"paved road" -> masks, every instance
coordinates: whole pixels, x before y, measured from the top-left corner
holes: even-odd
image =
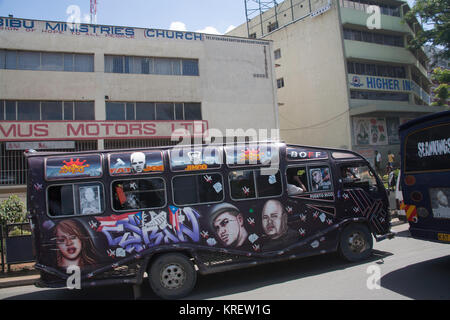
[[[450,245],[417,240],[410,238],[407,224],[393,227],[393,231],[398,233],[395,239],[374,243],[375,253],[370,259],[361,263],[347,263],[332,254],[273,264],[235,271],[199,277],[197,287],[187,299],[200,300],[208,299],[215,300],[297,300],[301,299],[352,300],[367,300],[440,299],[450,299]],[[63,300],[71,299],[96,300],[133,299],[132,287],[126,286],[116,286],[79,290],[57,289],[42,289],[31,286],[0,289],[0,299]],[[142,287],[142,298],[152,300],[157,298],[151,291],[148,285]]]

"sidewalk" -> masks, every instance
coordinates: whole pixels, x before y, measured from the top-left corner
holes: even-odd
[[[26,264],[11,265],[11,271],[7,273],[6,269],[4,274],[0,272],[0,289],[4,288],[29,285],[34,285],[35,281],[40,278],[39,272],[33,268],[34,263],[28,263]]]

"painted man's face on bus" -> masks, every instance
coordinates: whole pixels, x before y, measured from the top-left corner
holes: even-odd
[[[130,159],[131,161],[131,166],[134,172],[140,173],[144,171],[143,170],[145,166],[146,161],[145,160],[145,154],[141,152],[136,152],[132,154]]]
[[[236,215],[232,213],[228,212],[224,212],[217,216],[213,223],[214,228],[216,233],[220,240],[225,246],[229,246],[233,244],[238,243],[242,237],[243,219],[240,213]]]
[[[65,259],[70,260],[77,260],[79,257],[81,252],[82,246],[81,240],[75,235],[67,233],[63,231],[58,228],[56,234],[56,240],[57,246],[60,252]]]
[[[272,239],[276,239],[286,233],[287,227],[287,215],[284,210],[280,202],[275,200],[268,200],[264,206],[262,213],[262,226],[265,233],[267,235]]]
[[[320,171],[318,170],[314,171],[313,170],[312,177],[314,182],[318,184],[320,184],[322,181],[322,175]]]

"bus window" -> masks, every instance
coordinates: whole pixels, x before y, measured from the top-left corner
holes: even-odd
[[[172,181],[174,197],[174,203],[177,205],[187,205],[205,203],[213,203],[222,201],[224,196],[223,191],[223,186],[222,175],[215,173],[211,173],[209,174],[186,175],[173,177],[173,183]]]
[[[48,212],[50,216],[56,216],[75,215],[74,206],[73,185],[58,185],[56,186],[50,186],[47,192],[48,208]]]
[[[119,180],[112,183],[113,205],[114,210],[119,211],[137,209],[146,209],[163,207],[165,204],[165,186],[163,178],[149,178],[147,179]]]
[[[231,197],[236,200],[246,199],[261,198],[276,196],[280,196],[282,193],[281,175],[278,169],[275,173],[272,169],[257,169],[259,170],[232,171],[229,175],[231,193]]]
[[[362,188],[368,191],[373,190],[377,185],[377,181],[375,177],[368,167],[364,165],[347,165],[341,167],[341,175],[343,182],[344,188]]]
[[[312,192],[321,191],[325,191],[332,190],[332,184],[331,180],[330,169],[326,166],[319,166],[321,167],[317,167],[309,168],[309,176],[311,183],[311,190]]]
[[[103,212],[103,194],[102,189],[103,191],[102,185],[95,183],[91,183],[89,184],[77,184],[76,187],[78,192],[78,196],[79,214],[98,214]]]
[[[231,195],[232,198],[237,200],[244,199],[251,199],[256,197],[254,174],[252,170],[241,170],[235,171],[230,172],[229,176]]]
[[[257,190],[258,197],[265,197],[278,196],[282,194],[282,188],[280,172],[278,170],[275,174],[272,170],[266,170],[262,169],[260,170],[256,170],[256,174]]]
[[[104,212],[104,207],[103,186],[99,183],[85,183],[81,184],[55,185],[49,187],[47,192],[48,206],[48,211],[50,216],[60,216],[81,215],[98,214]]]
[[[306,172],[307,172],[306,167],[302,166],[297,166],[299,167],[292,167],[288,168],[286,174],[288,186],[288,194],[291,195],[298,194],[309,191],[308,186],[308,180]]]

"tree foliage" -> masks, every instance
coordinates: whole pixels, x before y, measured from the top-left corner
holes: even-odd
[[[25,206],[24,204],[17,195],[11,195],[6,199],[0,202],[0,224],[12,223],[23,222],[26,218]]]
[[[447,101],[449,97],[449,93],[450,87],[449,89],[450,79],[450,70],[448,69],[444,69],[439,67],[434,69],[432,75],[431,74],[431,79],[437,83],[439,85],[433,90],[436,95],[438,99],[438,101],[432,103],[432,105],[445,106],[443,105],[447,106]]]
[[[437,54],[439,58],[450,59],[450,53],[449,47],[450,41],[450,0],[416,0],[414,6],[405,15],[403,19],[411,24],[415,23],[417,18],[422,27],[422,30],[418,30],[414,38],[409,43],[409,47],[418,49],[422,47],[423,45],[428,44],[432,46],[441,48]]]

